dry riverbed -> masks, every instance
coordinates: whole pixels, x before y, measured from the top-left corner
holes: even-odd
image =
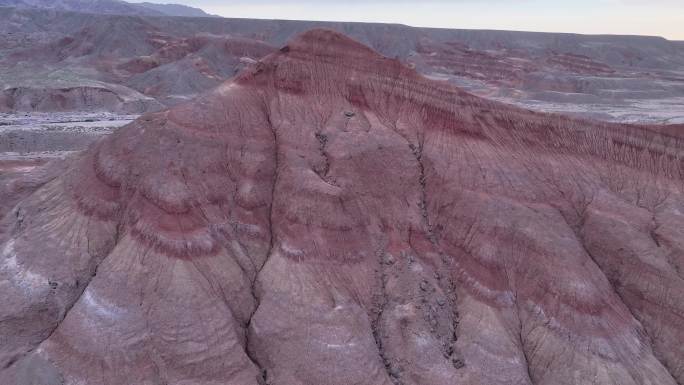
[[[96,140],[135,119],[138,115],[119,115],[107,113],[21,113],[19,114],[0,114],[0,174],[29,171],[54,159],[60,159],[70,154],[81,150]]]

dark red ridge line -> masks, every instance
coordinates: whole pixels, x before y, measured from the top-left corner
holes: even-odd
[[[418,142],[417,146],[405,135],[397,129],[396,124],[397,119],[393,119],[386,117],[387,121],[382,123],[403,139],[407,144],[416,162],[419,173],[418,178],[418,188],[420,192],[420,199],[418,206],[423,224],[429,241],[436,249],[440,256],[440,261],[445,269],[449,270],[448,266],[453,258],[445,253],[439,244],[439,239],[435,236],[429,214],[427,192],[427,178],[425,172],[425,166],[423,162],[423,151],[424,137],[421,132],[416,132]],[[447,288],[444,287],[444,283],[441,279],[437,279],[437,284],[447,297],[452,317],[452,335],[449,342],[448,352],[442,352],[448,355],[449,360],[454,364],[453,358],[455,351],[455,344],[457,340],[457,330],[459,321],[458,310],[456,306],[455,292],[452,290],[455,286],[451,277],[447,277]],[[423,258],[417,248],[413,246],[412,238],[412,231],[409,227],[408,242],[409,246],[416,256]]]
[[[259,370],[261,375],[260,382],[267,383],[267,368],[263,367],[250,347],[251,343],[250,336],[250,329],[253,318],[260,306],[260,297],[257,293],[256,287],[260,274],[272,255],[275,243],[275,235],[273,223],[275,195],[279,174],[279,151],[277,131],[272,122],[270,108],[268,104],[268,100],[264,98],[263,103],[264,113],[269,127],[273,135],[274,153],[274,168],[272,180],[271,193],[268,217],[269,236],[269,247],[265,256],[264,262],[258,267],[254,275],[250,288],[251,294],[255,301],[254,309],[248,319],[245,329],[245,353],[248,357]]]
[[[383,314],[386,309],[388,302],[386,287],[386,282],[387,276],[385,264],[386,247],[381,247],[379,251],[377,252],[379,265],[377,273],[380,285],[380,299],[374,305],[378,309],[377,313],[370,319],[371,323],[371,329],[373,340],[378,350],[378,356],[390,381],[395,385],[403,385],[398,373],[394,374],[391,366],[392,364],[384,349],[381,323]]]
[[[430,212],[428,204],[427,183],[427,178],[423,155],[424,137],[421,133],[417,133],[418,146],[414,145],[408,138],[403,135],[396,129],[396,125],[393,125],[393,130],[406,140],[410,149],[416,160],[419,172],[419,178],[418,182],[420,194],[419,208],[427,236],[429,241],[439,254],[443,269],[449,271],[453,257],[446,254],[439,243],[439,238],[435,235],[433,225],[430,219]],[[436,283],[445,294],[451,311],[451,322],[452,334],[449,339],[449,343],[448,350],[444,352],[448,357],[455,369],[460,369],[455,366],[454,355],[456,351],[456,344],[458,337],[457,331],[460,320],[455,289],[455,282],[450,274],[446,276],[447,284],[446,289],[442,279],[437,279]],[[412,245],[411,231],[409,234],[409,245],[419,257],[420,255],[419,251]],[[461,364],[465,366],[465,357],[460,356]]]
[[[524,361],[524,365],[527,376],[531,385],[537,385],[533,378],[529,363],[530,361],[528,354],[525,347],[523,335],[522,330],[522,320],[520,316],[520,305],[518,301],[518,294],[517,283],[514,290],[512,290],[514,294],[514,300],[516,311],[516,317],[518,321],[518,340],[520,351],[523,357]],[[506,274],[506,278],[510,288],[510,275],[507,267],[504,263],[504,270]]]

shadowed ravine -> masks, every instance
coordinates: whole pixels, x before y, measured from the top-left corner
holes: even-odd
[[[684,143],[675,129],[602,123],[528,111],[476,97],[450,86],[423,78],[414,71],[336,32],[312,29],[197,100],[161,112],[146,114],[62,164],[48,166],[13,180],[1,188],[3,216],[0,231],[0,384],[236,384],[309,385],[388,384],[684,384],[684,279],[684,206],[682,158]]]

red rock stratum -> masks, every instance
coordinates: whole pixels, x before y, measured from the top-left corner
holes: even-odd
[[[600,123],[529,111],[482,99],[425,77],[336,32],[313,29],[193,102],[141,117],[64,164],[46,167],[2,185],[2,226],[0,236],[0,384],[54,384],[413,385],[480,384],[684,384],[684,245],[683,142],[674,129]]]

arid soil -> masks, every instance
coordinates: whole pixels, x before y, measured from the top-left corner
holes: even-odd
[[[458,88],[423,77],[410,68],[334,31],[317,29],[305,33],[196,100],[145,115],[90,146],[88,150],[1,184],[0,284],[0,384],[58,384],[411,385],[470,384],[684,384],[684,202],[681,128],[606,123],[530,111],[471,95]],[[581,60],[582,66],[605,71],[605,67]],[[557,57],[558,66],[576,58]]]

